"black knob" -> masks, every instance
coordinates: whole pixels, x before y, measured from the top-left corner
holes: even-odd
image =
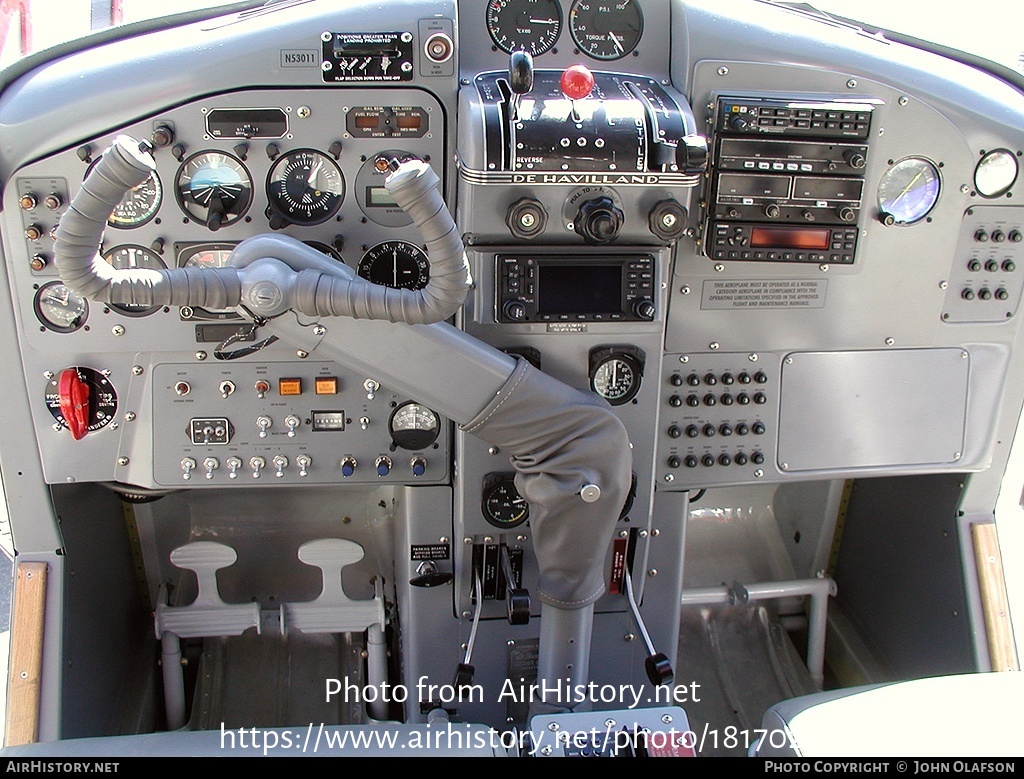
[[[879,221],[884,225],[888,227],[894,225],[896,221],[894,215],[884,211],[880,211],[878,215]]]
[[[766,431],[765,425],[761,422],[755,422],[752,427],[752,430],[755,435],[763,435]]]
[[[979,229],[975,232],[974,237],[975,241],[980,242],[986,242],[989,240],[989,236],[987,232],[983,229]]]
[[[506,224],[513,236],[527,240],[535,238],[545,230],[548,216],[543,204],[532,198],[521,198],[510,205],[505,220]]]
[[[978,272],[981,270],[982,266],[980,261],[976,259],[972,259],[967,263],[967,267],[970,272]]]
[[[961,293],[961,297],[965,300],[973,300],[975,296],[974,291],[966,287]]]
[[[989,300],[991,297],[991,291],[987,288],[981,288],[977,294],[978,298],[982,300]]]
[[[667,433],[670,438],[679,438],[682,434],[681,430],[677,425],[673,425],[668,428]]]
[[[996,272],[999,268],[999,263],[994,260],[988,260],[985,264],[985,270],[991,273]]]
[[[1006,237],[1004,233],[998,229],[991,232],[991,240],[996,243],[1000,243],[1004,241]]]
[[[269,218],[269,225],[271,229],[278,230],[288,226],[289,224],[288,220],[283,216],[275,214]]]
[[[851,168],[858,169],[864,168],[866,164],[866,158],[864,154],[858,151],[850,149],[844,155],[844,159]]]
[[[699,386],[700,382],[700,379],[698,375],[692,372],[687,378],[687,383],[691,386]]]
[[[764,212],[766,216],[771,219],[775,219],[779,217],[781,210],[778,205],[774,203],[769,203],[764,208]]]
[[[840,220],[844,222],[852,222],[856,220],[856,212],[853,208],[847,207],[838,208],[837,214]]]
[[[696,134],[686,134],[677,146],[676,155],[676,161],[682,172],[686,174],[699,173],[706,169],[708,162],[708,143],[706,137]]]
[[[754,394],[753,400],[755,404],[761,405],[766,403],[767,401],[766,395],[762,392],[758,392]]]
[[[749,426],[745,423],[739,423],[736,427],[736,434],[740,436],[744,436],[748,434],[749,430]]]
[[[1024,234],[1022,234],[1020,230],[1016,229],[1012,229],[1008,237],[1010,242],[1017,243],[1021,242],[1024,238]]]
[[[507,300],[503,307],[506,318],[512,321],[521,321],[525,319],[527,312],[525,304],[521,301],[517,300]]]
[[[1012,272],[1016,269],[1015,263],[1011,260],[1008,259],[1003,261],[1002,266],[1002,270],[1005,272]]]
[[[726,406],[731,406],[734,402],[734,397],[727,393],[721,396],[721,403]]]
[[[639,319],[646,320],[653,320],[656,310],[654,303],[649,299],[643,298],[633,303],[633,309],[635,314]]]
[[[682,460],[677,456],[673,455],[668,458],[667,463],[669,468],[675,469],[680,467]]]
[[[715,459],[713,455],[709,454],[705,454],[701,459],[701,463],[706,467],[711,467],[715,465]]]
[[[685,459],[685,463],[686,467],[690,468],[694,468],[698,465],[698,461],[695,455],[688,455]]]
[[[723,436],[727,437],[733,435],[733,430],[731,426],[726,423],[722,423],[719,428],[719,433]]]
[[[717,404],[717,399],[715,395],[711,393],[708,393],[704,396],[703,401],[704,405],[709,406],[713,406]]]
[[[683,400],[679,395],[675,394],[669,398],[669,405],[676,408],[682,406]]]
[[[734,376],[730,373],[727,372],[721,375],[721,382],[725,385],[732,385],[734,382]]]
[[[741,372],[738,378],[739,384],[748,384],[752,381],[750,375],[746,372]]]
[[[728,453],[721,453],[718,459],[719,464],[723,466],[729,466],[733,460]]]
[[[617,236],[624,221],[624,216],[622,210],[616,206],[610,197],[603,196],[584,202],[579,209],[574,224],[575,231],[584,238],[587,243],[594,244],[604,244],[612,242]]]
[[[705,424],[702,431],[705,437],[714,437],[717,432],[716,428],[713,424]]]
[[[763,464],[764,460],[764,455],[760,452],[756,451],[751,454],[751,461],[755,464]]]
[[[734,461],[736,464],[742,466],[747,464],[748,458],[746,454],[742,452],[740,452],[735,455]]]
[[[681,386],[684,382],[682,377],[679,373],[675,373],[671,375],[669,380],[671,385],[676,387]]]
[[[737,403],[741,405],[749,405],[750,399],[747,393],[739,393],[736,398]]]
[[[743,130],[748,124],[745,118],[741,115],[737,114],[732,117],[729,121],[731,128],[737,130]]]
[[[526,94],[532,90],[534,81],[533,56],[522,50],[517,50],[511,53],[509,67],[509,87],[514,94]]]
[[[699,436],[700,432],[698,427],[693,424],[689,424],[686,429],[686,433],[687,437],[691,438],[695,438]]]
[[[645,671],[648,679],[652,685],[656,686],[671,684],[674,679],[674,674],[668,657],[663,653],[656,653],[646,658],[645,663]]]
[[[712,373],[707,373],[704,377],[704,381],[707,385],[712,386],[717,385],[717,377]]]
[[[515,588],[508,591],[506,603],[506,617],[509,624],[514,625],[524,625],[529,623],[530,617],[531,605],[530,596],[528,590],[520,588]]]
[[[692,394],[687,396],[686,402],[688,406],[692,407],[696,407],[700,405],[700,401],[697,395]]]
[[[755,383],[759,384],[763,384],[767,383],[768,379],[767,375],[764,371],[759,371],[755,374],[754,379]]]
[[[1004,301],[1008,299],[1008,291],[1004,288],[999,288],[995,291],[994,295],[997,300]]]

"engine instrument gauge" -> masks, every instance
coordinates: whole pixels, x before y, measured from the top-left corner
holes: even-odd
[[[293,223],[312,225],[322,223],[335,215],[341,206],[346,191],[341,171],[331,158],[317,150],[301,149],[280,157],[271,168],[267,182],[267,194],[272,208]]]
[[[143,269],[158,270],[166,268],[165,263],[154,253],[141,245],[125,244],[114,247],[103,254],[103,258],[116,269]],[[149,315],[161,307],[128,303],[108,303],[109,307],[125,315],[139,317]]]
[[[402,241],[385,241],[371,248],[364,254],[357,267],[357,272],[360,277],[377,284],[398,289],[419,290],[424,288],[429,280],[429,261],[427,255],[415,245]]]
[[[162,186],[157,175],[154,171],[145,181],[128,191],[112,212],[106,223],[112,227],[124,229],[136,228],[146,224],[154,218],[162,202]]]
[[[438,437],[440,430],[440,426],[437,414],[427,407],[413,401],[408,401],[395,408],[389,420],[389,432],[395,445],[404,449],[415,451],[424,449],[432,445]]]
[[[529,519],[529,503],[518,493],[512,475],[496,475],[492,474],[485,478],[481,507],[484,518],[489,523],[500,528],[509,528],[516,527]]]
[[[37,317],[44,327],[59,333],[70,333],[76,331],[85,325],[88,315],[88,303],[84,298],[73,292],[59,280],[41,286],[35,295],[33,307]]]
[[[236,244],[232,243],[200,243],[175,247],[178,252],[178,267],[220,268],[227,267],[229,258]],[[240,317],[232,310],[215,310],[196,307],[182,307],[181,312],[182,319],[237,319]]]
[[[641,360],[635,354],[611,349],[596,349],[591,354],[590,382],[592,390],[609,402],[613,406],[622,405],[632,400],[640,390],[643,368]]]
[[[101,372],[87,367],[74,367],[60,372],[47,383],[45,401],[48,410],[58,424],[71,430],[76,438],[82,438],[88,432],[101,429],[114,420],[118,405],[116,393],[112,384]],[[70,420],[65,417],[65,411],[61,403],[62,379],[70,379],[72,383],[83,385],[77,394],[87,396],[87,410],[84,402],[80,408],[66,407],[71,417],[82,416]]]
[[[1018,165],[1016,157],[1012,152],[1004,149],[997,149],[984,155],[976,167],[974,177],[975,187],[979,194],[985,197],[998,197],[1004,194],[1013,186],[1018,174]]]
[[[560,34],[562,23],[562,13],[558,0],[488,0],[486,14],[486,26],[494,42],[499,48],[508,53],[519,50],[525,51],[534,56],[544,54],[554,46]]]
[[[213,230],[232,224],[244,216],[252,200],[252,181],[247,169],[236,157],[220,151],[204,151],[193,155],[184,161],[180,167],[176,179],[176,195],[180,206],[187,216]]]
[[[633,51],[639,43],[643,30],[643,16],[639,3],[634,0],[576,0],[569,11],[569,26],[572,37],[580,51],[595,59],[604,60],[613,60],[621,58]]]
[[[910,157],[896,162],[882,175],[878,187],[878,204],[881,220],[886,224],[912,224],[924,218],[936,204],[940,191],[940,179],[937,167],[928,160],[918,157]]]

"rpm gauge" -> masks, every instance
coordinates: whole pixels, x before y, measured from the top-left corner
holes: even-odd
[[[643,370],[642,356],[619,348],[600,348],[592,351],[590,358],[590,379],[591,389],[614,406],[622,405],[631,401],[637,394],[641,385]]]
[[[881,222],[888,225],[896,224],[905,225],[914,223],[926,217],[935,205],[940,194],[940,177],[937,167],[928,160],[918,157],[909,157],[892,164],[882,176],[878,186],[878,204]]]
[[[418,290],[423,289],[429,281],[429,261],[426,254],[415,245],[402,241],[386,241],[369,249],[360,260],[357,270],[359,276],[373,283],[397,289]]]
[[[398,406],[391,415],[389,422],[389,432],[395,445],[404,449],[413,451],[422,450],[432,445],[439,435],[440,429],[439,421],[435,412],[425,406],[412,401],[408,401]]]
[[[327,155],[315,150],[304,149],[288,153],[277,160],[269,173],[267,185],[268,198],[273,209],[294,223],[311,225],[322,223],[335,215],[341,206],[345,191],[344,180],[340,169]]]
[[[571,34],[580,51],[595,59],[604,60],[614,60],[625,56],[634,50],[639,43],[643,30],[643,18],[641,8],[635,0],[576,0],[569,12],[569,25]]]
[[[59,333],[69,333],[77,331],[84,326],[88,316],[88,305],[86,299],[72,291],[60,281],[54,281],[46,284],[39,288],[36,294],[33,305],[36,316],[44,327]]]
[[[238,221],[247,211],[252,200],[252,183],[250,175],[240,160],[229,154],[217,151],[204,151],[193,155],[184,161],[179,169],[176,180],[176,193],[179,204],[188,217],[214,230]]]
[[[129,244],[113,247],[103,254],[103,258],[116,269],[138,269],[161,270],[167,268],[162,260],[154,253],[145,247]],[[130,303],[108,303],[109,307],[125,315],[139,317],[149,315],[161,307]]]
[[[495,44],[505,52],[525,51],[534,56],[544,54],[554,46],[559,36],[562,24],[562,13],[558,0],[490,0],[487,5],[486,16],[486,26]]]
[[[529,516],[529,505],[525,498],[517,490],[512,476],[491,474],[485,480],[481,507],[483,515],[486,521],[494,526],[501,528],[511,528],[519,525],[528,520]]]

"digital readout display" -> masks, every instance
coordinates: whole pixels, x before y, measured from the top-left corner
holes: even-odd
[[[340,431],[345,429],[345,415],[343,411],[311,411],[311,426],[313,431]]]
[[[770,227],[754,227],[751,231],[750,243],[751,247],[777,247],[782,248],[827,250],[830,245],[830,229]]]
[[[397,203],[388,191],[383,187],[366,187],[366,205],[369,207],[397,207]]]
[[[537,310],[539,314],[592,314],[617,313],[622,310],[622,265],[607,265],[561,264],[553,265],[539,264],[538,269],[538,303]]]

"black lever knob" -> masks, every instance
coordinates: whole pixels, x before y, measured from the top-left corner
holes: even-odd
[[[512,92],[518,95],[526,94],[532,90],[534,81],[533,57],[526,51],[518,50],[511,53],[509,67],[509,85]]]
[[[531,604],[529,592],[525,589],[518,588],[508,590],[506,602],[508,623],[512,625],[524,625],[529,623]]]
[[[455,690],[472,685],[475,669],[473,665],[465,663],[459,663],[454,677],[453,686]]]
[[[586,242],[592,244],[606,244],[612,242],[617,236],[624,221],[624,215],[621,209],[616,206],[610,197],[602,196],[585,202],[579,208],[574,225],[574,230],[583,237]]]
[[[648,657],[645,661],[645,670],[648,678],[652,685],[657,686],[667,684],[671,684],[674,678],[674,673],[669,660],[665,654],[659,652]]]
[[[453,580],[453,574],[437,572],[422,575],[412,578],[408,583],[412,586],[422,588],[430,588],[443,585]]]

